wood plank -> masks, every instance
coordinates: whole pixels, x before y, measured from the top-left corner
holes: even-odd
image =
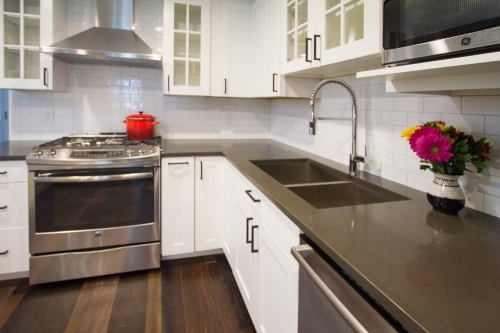
[[[162,262],[162,333],[178,332],[181,333],[186,332],[184,309],[184,302],[182,294],[182,288],[180,270],[180,265],[176,265],[175,261],[166,261]]]
[[[204,290],[200,282],[202,278],[201,273],[201,268],[199,264],[193,265],[184,265],[180,266],[180,271],[182,287],[182,293],[184,301],[184,312],[185,316],[186,332],[190,333],[207,332],[212,332],[207,328],[211,326],[210,318],[207,315],[207,304]]]
[[[70,317],[72,310],[77,299],[83,283],[82,281],[69,281],[62,283],[54,283],[30,287],[26,295],[22,298],[17,306],[1,329],[0,332],[5,333],[39,333],[42,327],[44,331],[54,333],[63,332]]]
[[[146,324],[145,333],[156,333],[161,332],[161,323],[162,315],[161,317],[162,305],[162,278],[161,269],[156,269],[150,271],[148,275],[148,292],[147,297],[146,320]]]
[[[17,306],[26,293],[28,289],[28,279],[21,280],[10,280],[3,284],[4,286],[3,288],[7,288],[6,286],[10,284],[9,291],[9,295],[5,294],[5,299],[2,301],[0,301],[0,329],[1,329]]]
[[[255,330],[247,309],[235,280],[231,269],[227,260],[223,254],[218,254],[220,255],[215,255],[222,280],[227,289],[227,294],[230,298],[230,307],[232,310],[233,316],[237,321],[239,329],[246,329],[250,328],[254,332]]]
[[[77,301],[74,307],[69,321],[64,332],[66,333],[106,332],[107,330],[113,304],[119,280],[119,276],[115,275],[101,278],[87,279],[82,288]]]
[[[141,271],[123,274],[121,274],[118,286],[108,327],[108,332],[112,333],[117,332],[121,333],[126,332],[144,332],[145,328],[146,314],[146,309],[148,290],[148,276],[147,271]]]
[[[225,331],[224,329],[223,321],[221,320],[223,315],[219,309],[219,305],[221,300],[216,296],[218,296],[215,289],[216,288],[212,280],[212,275],[218,275],[217,264],[214,258],[212,262],[211,262],[200,264],[202,281],[201,287],[203,288],[207,306],[205,307],[206,316],[210,325],[206,327],[206,332],[212,332],[216,333]],[[226,331],[227,332],[237,332],[235,331]]]

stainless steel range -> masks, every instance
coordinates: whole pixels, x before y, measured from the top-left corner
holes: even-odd
[[[32,154],[27,157],[29,181],[30,281],[33,284],[118,273],[159,267],[161,259],[160,242],[160,169],[161,137],[146,141],[129,141],[123,133],[103,133],[97,134],[73,135],[49,142],[34,148]]]

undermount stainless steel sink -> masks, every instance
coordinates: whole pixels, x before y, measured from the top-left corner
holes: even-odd
[[[253,161],[251,162],[283,185],[320,183],[329,182],[349,181],[350,176],[327,166],[308,159],[286,159],[282,160],[265,160]]]
[[[284,159],[282,160],[266,160],[252,161],[252,163],[289,189],[291,191],[313,206],[318,209],[340,207],[408,200],[408,198],[365,181],[348,175],[330,167],[308,159]]]

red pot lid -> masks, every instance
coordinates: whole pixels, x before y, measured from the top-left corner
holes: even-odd
[[[153,116],[149,114],[144,114],[143,111],[139,111],[139,113],[130,115],[125,119],[130,120],[149,120],[154,121],[156,118]]]

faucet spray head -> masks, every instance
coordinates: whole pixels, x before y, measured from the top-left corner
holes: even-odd
[[[315,135],[316,129],[316,118],[313,116],[310,121],[309,124],[309,135]]]

